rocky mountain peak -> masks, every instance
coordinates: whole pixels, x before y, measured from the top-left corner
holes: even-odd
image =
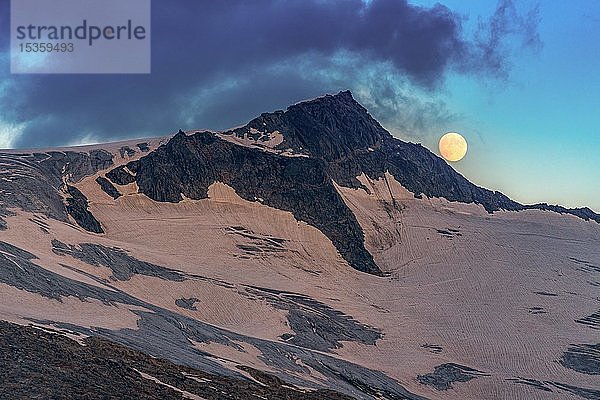
[[[405,187],[417,196],[442,197],[452,201],[481,204],[489,213],[501,209],[515,211],[526,209],[537,209],[572,214],[587,220],[592,219],[600,223],[600,215],[583,209],[569,209],[559,206],[537,205],[523,205],[496,191],[491,191],[473,184],[456,171],[442,159],[421,145],[407,142],[395,138],[376,121],[361,104],[356,101],[349,90],[290,105],[286,110],[262,114],[243,127],[227,132],[243,137],[278,131],[283,135],[283,142],[276,146],[278,150],[304,155],[321,160],[325,163],[328,175],[339,185],[353,187],[362,186],[356,178],[363,173],[373,179],[380,179],[388,171]]]
[[[264,113],[243,127],[230,132],[241,136],[246,135],[249,131],[268,132],[278,131],[283,135],[284,139],[277,149],[286,150],[299,154],[303,154],[330,161],[347,156],[358,150],[365,150],[380,146],[386,138],[391,138],[390,134],[354,99],[350,91],[342,91],[335,95],[327,95],[311,100],[302,102],[289,106],[286,111],[278,111],[271,113]]]

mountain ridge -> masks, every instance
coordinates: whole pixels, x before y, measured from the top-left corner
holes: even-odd
[[[570,208],[542,203],[527,205],[516,202],[500,192],[488,190],[472,183],[440,158],[421,145],[403,141],[392,136],[353,97],[349,90],[290,105],[287,109],[263,114],[243,126],[224,132],[201,131],[189,135],[181,131],[167,140],[163,140],[151,151],[145,141],[129,146],[123,144],[115,155],[99,147],[85,150],[44,151],[19,154],[17,150],[0,154],[7,167],[4,173],[16,175],[0,182],[0,190],[17,196],[5,196],[0,205],[0,230],[4,227],[2,216],[9,216],[13,207],[39,212],[63,221],[70,215],[78,225],[91,232],[103,234],[101,223],[88,210],[88,199],[73,184],[86,176],[104,171],[97,179],[98,185],[114,200],[121,195],[117,187],[137,182],[140,192],[157,201],[177,202],[183,200],[182,194],[191,199],[206,198],[209,184],[218,180],[229,182],[246,200],[262,199],[266,204],[292,212],[296,218],[317,227],[332,240],[344,258],[356,269],[378,275],[382,273],[364,246],[364,235],[354,216],[332,186],[332,181],[344,187],[368,189],[356,178],[363,173],[371,179],[381,179],[388,172],[403,186],[417,197],[444,198],[450,201],[479,204],[489,213],[500,210],[518,211],[535,209],[572,215],[600,223],[600,215],[588,208]],[[255,145],[247,146],[229,143],[228,138],[244,139]],[[137,155],[134,160],[118,166],[118,153],[122,158]],[[275,133],[279,134],[279,142],[266,147]],[[327,189],[322,193],[314,189],[314,184]],[[153,166],[151,160],[160,160],[161,165]],[[303,196],[313,200],[305,202]],[[242,165],[246,173],[240,173]]]

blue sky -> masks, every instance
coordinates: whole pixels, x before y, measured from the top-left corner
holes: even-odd
[[[515,3],[520,10],[539,6],[539,19],[538,32],[543,45],[539,51],[533,53],[519,52],[511,59],[512,68],[508,79],[489,81],[449,74],[446,84],[446,100],[451,110],[461,116],[450,128],[463,132],[469,139],[470,151],[466,159],[453,166],[476,183],[499,190],[521,202],[540,202],[559,203],[573,207],[586,205],[600,212],[600,40],[600,2],[593,0],[578,0],[566,2],[552,1]],[[473,29],[477,24],[477,15],[489,15],[496,6],[496,2],[448,0],[444,3],[454,10],[469,17],[464,29]],[[428,6],[433,2],[423,0],[418,3]],[[427,147],[434,148],[434,143],[430,140]]]
[[[437,139],[447,131],[459,131],[469,140],[468,156],[452,166],[472,181],[524,203],[547,202],[573,207],[588,206],[600,212],[600,41],[600,2],[596,0],[554,1],[466,0],[419,0],[324,1],[320,0],[268,0],[219,2],[188,0],[152,0],[152,75],[10,75],[7,50],[9,1],[0,0],[0,147],[43,147],[162,135],[180,129],[227,128],[244,122],[265,111],[280,109],[299,100],[347,89],[387,128],[399,138],[421,143],[437,153]]]

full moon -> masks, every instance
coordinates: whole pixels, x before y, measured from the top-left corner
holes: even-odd
[[[449,161],[454,162],[461,160],[465,155],[467,151],[468,146],[466,141],[463,136],[458,133],[453,132],[449,132],[442,136],[439,142],[439,151],[443,158]]]

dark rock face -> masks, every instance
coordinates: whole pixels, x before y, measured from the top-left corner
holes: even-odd
[[[105,303],[120,302],[127,304],[143,305],[142,303],[123,293],[101,288],[70,279],[42,268],[33,262],[37,257],[33,254],[4,242],[0,242],[0,282],[10,286],[49,298],[61,301],[62,296],[73,296],[82,300],[88,298],[96,299]]]
[[[19,208],[25,211],[41,213],[58,220],[67,221],[68,217],[62,197],[57,189],[63,185],[60,173],[55,174],[53,170],[44,168],[42,160],[50,156],[46,154],[30,154],[26,155],[0,154],[0,160],[5,164],[0,172],[0,176],[7,179],[0,180],[0,217],[12,215],[8,208]]]
[[[127,164],[127,168],[136,173],[135,177],[119,167],[106,174],[116,184],[126,184],[133,178],[137,183],[140,191],[156,201],[177,202],[183,200],[182,195],[192,199],[206,199],[209,185],[218,181],[231,186],[241,198],[251,201],[261,201],[266,205],[290,212],[299,220],[306,222],[322,231],[334,244],[344,259],[357,270],[375,274],[381,274],[371,255],[364,247],[364,234],[354,215],[341,198],[327,174],[325,165],[321,160],[303,157],[286,157],[236,145],[221,139],[208,132],[199,132],[189,137],[181,131],[167,143],[138,161]]]
[[[287,252],[286,244],[286,240],[270,236],[264,236],[255,234],[254,232],[242,226],[232,226],[225,229],[228,234],[236,235],[244,239],[247,243],[243,244],[236,244],[237,247],[243,251],[242,258],[261,257],[266,253],[277,254],[277,253],[281,254]]]
[[[329,95],[310,101],[304,102],[288,107],[287,111],[277,111],[273,113],[264,113],[244,127],[236,129],[230,132],[239,135],[249,132],[251,127],[261,132],[269,132],[278,131],[284,135],[284,142],[277,147],[281,149],[291,149],[293,153],[306,154],[315,158],[322,158],[328,161],[333,161],[348,156],[358,149],[366,149],[372,146],[380,146],[384,138],[389,135],[367,112],[364,108],[353,99],[349,90],[334,96]]]
[[[136,274],[161,278],[161,279],[175,281],[181,281],[186,280],[182,273],[160,266],[142,261],[130,256],[122,250],[118,248],[110,248],[105,246],[89,243],[83,243],[78,246],[69,246],[57,240],[52,240],[53,252],[60,255],[69,255],[93,266],[101,266],[109,268],[113,271],[113,276],[115,280],[125,281],[130,279]]]
[[[302,347],[326,352],[342,347],[342,341],[353,341],[368,345],[375,345],[376,341],[382,338],[382,334],[378,329],[364,325],[347,315],[307,296],[295,293],[278,291],[270,289],[253,287],[246,289],[248,293],[266,301],[276,308],[288,311],[287,317],[290,328],[294,331],[294,335],[287,335],[281,338],[286,342],[297,345]]]
[[[600,223],[600,215],[595,213],[590,209],[586,207],[580,208],[566,208],[562,206],[558,205],[549,205],[546,203],[539,203],[532,205],[525,205],[523,209],[536,209],[550,211],[562,214],[570,214],[578,217],[585,220],[593,220]]]
[[[407,175],[403,166],[411,163],[397,156],[392,158],[393,167],[389,170],[407,188],[417,194],[424,194],[430,197],[443,197],[451,201],[481,204],[489,213],[500,209],[515,210],[520,206],[499,192],[494,192],[475,186],[453,170],[444,162],[432,154],[428,154],[432,163],[413,166],[416,170],[416,174]],[[419,151],[426,150],[420,147]]]
[[[135,176],[126,171],[124,166],[120,166],[108,172],[106,175],[107,178],[114,183],[120,185],[124,185],[135,182]]]
[[[580,397],[584,399],[596,400],[600,400],[600,391],[593,389],[579,387],[554,381],[542,381],[534,379],[522,378],[510,378],[506,381],[511,381],[517,384],[527,385],[535,388],[541,391],[550,392],[554,392],[556,391],[569,393]]]
[[[68,214],[73,217],[79,226],[90,232],[97,233],[104,233],[104,232],[100,224],[88,209],[88,199],[75,187],[67,184],[67,192],[71,196],[66,198],[67,203],[66,207]]]
[[[47,153],[35,153],[34,156],[41,157],[40,165],[42,165],[45,171],[55,176],[65,176],[69,182],[77,182],[85,177],[93,174],[100,170],[108,168],[114,164],[112,154],[107,151],[100,149],[88,151],[88,153],[71,151],[62,152],[56,151],[51,151]],[[64,172],[61,171],[64,167]]]
[[[439,365],[434,368],[434,372],[427,374],[418,376],[417,379],[420,383],[434,387],[437,390],[449,390],[454,382],[467,382],[481,376],[490,376],[472,368],[452,363],[448,363],[446,364]]]
[[[9,256],[27,261],[32,260],[38,258],[34,254],[15,246],[5,242],[0,241],[0,255]]]
[[[600,310],[599,310],[594,313],[588,316],[575,320],[576,323],[582,324],[587,326],[593,329],[600,330]]]
[[[195,305],[195,303],[199,301],[199,299],[194,297],[190,298],[180,298],[175,300],[175,304],[179,307],[194,311],[198,310],[197,309]]]
[[[116,199],[122,195],[107,178],[100,176],[96,178],[96,182],[98,183],[102,190],[114,199]]]
[[[136,144],[136,146],[140,151],[144,152],[148,152],[150,150],[149,145],[147,142],[144,142]]]
[[[119,150],[119,151],[121,158],[125,158],[125,155],[129,156],[127,157],[132,157],[136,153],[134,149],[133,149],[128,146],[122,146]]]
[[[593,375],[600,375],[600,343],[596,344],[587,344],[571,345],[563,355],[560,361],[561,364],[566,367],[581,373]]]

